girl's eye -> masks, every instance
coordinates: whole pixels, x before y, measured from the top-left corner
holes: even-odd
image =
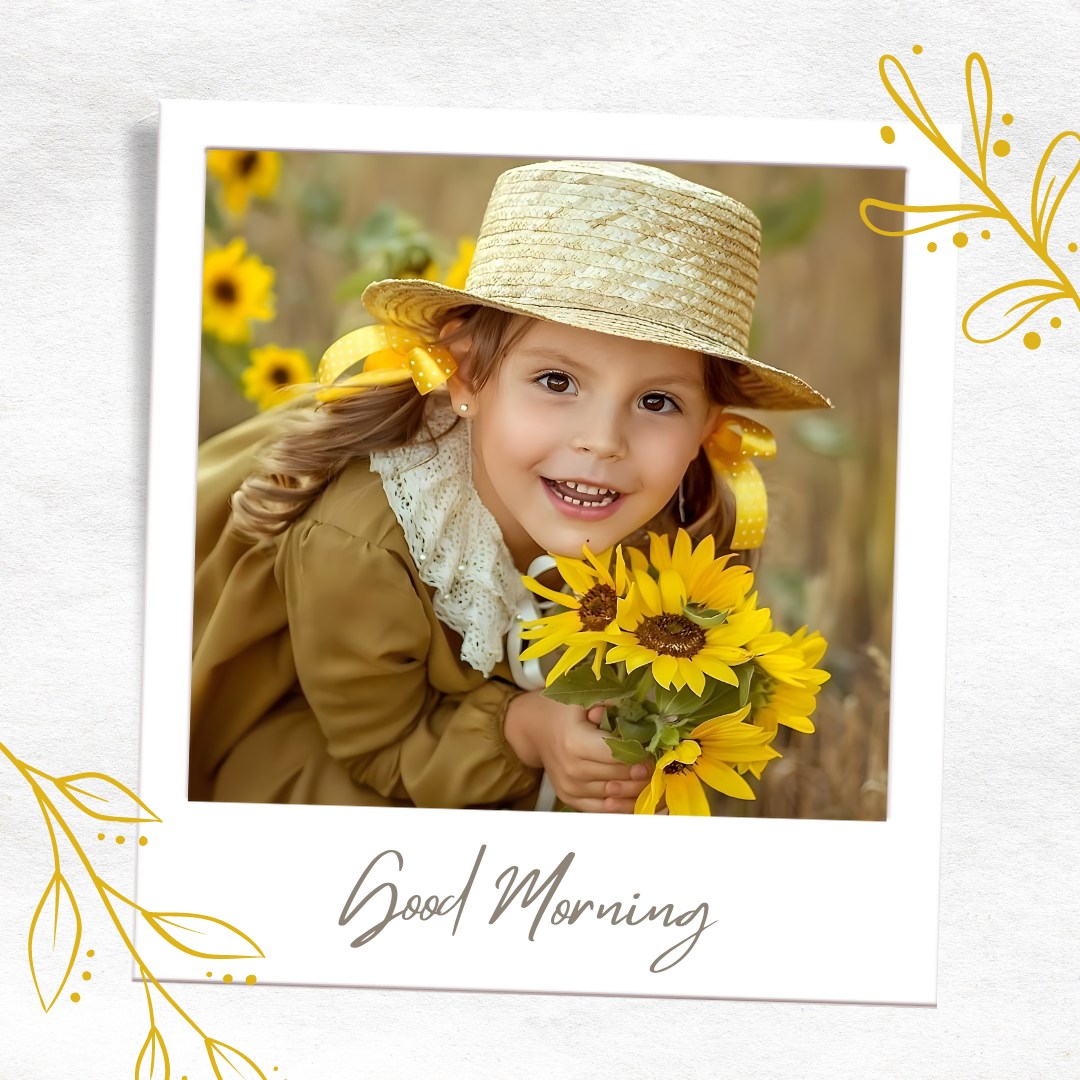
[[[665,394],[655,392],[644,395],[641,399],[642,406],[648,411],[659,413],[673,411],[680,411],[678,406],[672,398]]]
[[[564,394],[573,387],[573,382],[570,376],[562,372],[554,371],[543,373],[536,381],[552,392],[560,394]]]

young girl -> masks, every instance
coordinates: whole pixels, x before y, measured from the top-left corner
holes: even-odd
[[[572,558],[684,526],[696,539],[713,532],[722,552],[732,540],[733,508],[702,447],[728,405],[773,408],[828,407],[829,402],[799,378],[746,356],[758,268],[759,224],[748,209],[726,196],[647,166],[607,162],[549,162],[511,169],[495,185],[463,291],[420,280],[389,280],[368,287],[362,301],[379,324],[348,335],[326,352],[317,396],[257,417],[205,443],[199,455],[189,794],[195,799],[440,807],[535,807],[542,770],[563,803],[583,811],[631,812],[649,769],[615,763],[597,727],[601,714],[553,702],[508,663],[506,640],[530,602],[519,576],[545,551]]]

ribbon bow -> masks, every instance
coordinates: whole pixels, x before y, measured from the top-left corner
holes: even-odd
[[[345,335],[329,347],[321,358],[316,378],[319,383],[329,388],[316,393],[316,397],[323,402],[333,401],[373,387],[401,383],[411,379],[420,395],[426,394],[444,384],[457,366],[452,354],[445,348],[428,345],[419,335],[399,327],[381,324],[360,328]],[[344,372],[360,363],[364,366],[360,372],[335,385],[335,380]]]
[[[703,444],[707,455],[714,469],[724,480],[734,494],[736,519],[731,548],[741,550],[759,547],[763,541],[768,518],[766,490],[763,479],[750,458],[757,457],[767,459],[775,456],[777,450],[775,438],[769,429],[756,421],[735,413],[723,412],[717,426]]]

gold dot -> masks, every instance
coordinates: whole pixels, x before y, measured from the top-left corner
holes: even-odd
[[[117,835],[115,839],[117,844],[121,844],[125,843],[125,837],[121,835]]]
[[[249,985],[253,985],[257,982],[255,974],[250,974],[246,976],[245,982]]]
[[[923,48],[920,44],[916,44],[912,46],[912,51],[915,55],[919,55],[923,52]]]
[[[148,837],[142,835],[139,839],[139,846],[145,846],[148,842]]]
[[[1011,148],[1009,142],[1003,139],[995,141],[992,148],[996,156],[1003,157],[1009,153]]]
[[[88,958],[92,957],[95,955],[95,951],[96,950],[91,949],[87,950],[86,955]]]
[[[1007,125],[1011,125],[1014,119],[1013,115],[1009,113],[1004,113],[1001,118],[1003,124]]]
[[[933,252],[937,250],[937,245],[935,241],[930,241],[927,245],[927,251]]]
[[[1030,350],[1038,349],[1041,343],[1041,338],[1037,332],[1032,331],[1025,334],[1023,341],[1025,346]]]
[[[962,232],[957,232],[952,239],[955,246],[959,248],[966,246],[968,239],[966,234]]]
[[[1054,329],[1061,327],[1061,320],[1058,316],[1051,317],[1050,324]]]
[[[208,978],[212,977],[212,971],[207,971],[206,973],[206,977]]]
[[[77,1003],[81,1000],[81,995],[77,992],[73,992],[70,996],[70,1001]]]
[[[100,841],[105,839],[105,833],[101,832],[100,831],[97,835],[97,839]]]
[[[895,133],[891,126],[885,125],[880,130],[880,134],[883,141],[887,144],[893,143],[895,139]]]
[[[990,239],[991,235],[990,231],[987,229],[983,229],[980,235],[985,240]]]
[[[1076,242],[1070,242],[1068,245],[1068,250],[1074,253],[1078,250],[1078,246]]]
[[[233,982],[233,976],[227,973],[223,976],[223,980],[226,984]]]

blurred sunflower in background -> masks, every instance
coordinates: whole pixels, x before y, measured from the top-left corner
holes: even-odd
[[[227,209],[234,215],[241,215],[245,213],[252,197],[269,198],[275,190],[281,170],[281,156],[278,152],[262,150],[238,150],[216,149],[207,152],[207,170],[221,182],[223,200]]]
[[[203,329],[228,343],[247,343],[251,337],[250,320],[271,320],[275,314],[275,298],[273,293],[274,271],[254,255],[245,255],[246,244],[243,238],[235,238],[225,248],[209,251],[204,260],[203,303]]]
[[[296,384],[310,383],[314,377],[309,359],[303,350],[284,348],[272,344],[260,348],[252,349],[250,353],[251,364],[241,374],[243,392],[245,397],[255,402],[260,410],[268,409],[303,392]]]

